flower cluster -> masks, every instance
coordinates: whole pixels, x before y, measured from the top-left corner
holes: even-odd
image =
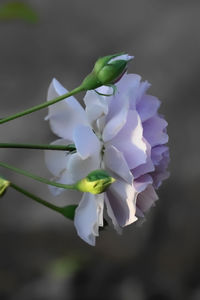
[[[106,212],[117,230],[136,221],[140,217],[144,218],[145,214],[158,198],[155,191],[168,176],[166,169],[169,161],[169,154],[167,145],[168,137],[166,131],[167,123],[162,116],[158,114],[160,102],[157,98],[146,93],[150,85],[147,81],[143,82],[139,75],[125,73],[116,84],[116,93],[109,97],[98,94],[94,91],[87,91],[84,98],[85,110],[73,96],[49,107],[48,119],[52,130],[59,138],[52,144],[57,145],[75,144],[76,151],[67,153],[62,151],[45,151],[45,158],[48,169],[59,183],[72,184],[85,177],[92,171],[98,169],[106,170],[116,181],[109,186],[104,193],[99,194],[83,193],[75,214],[74,222],[78,235],[85,241],[91,245],[95,245],[95,240],[99,233],[99,227],[103,225],[103,216]],[[54,78],[48,90],[48,100],[66,94],[67,90]],[[102,86],[96,90],[102,94],[110,94],[110,87]],[[52,193],[57,195],[64,190],[58,188],[51,188]]]

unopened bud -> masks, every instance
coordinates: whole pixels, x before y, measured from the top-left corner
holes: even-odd
[[[77,190],[84,192],[89,192],[93,194],[99,194],[104,192],[115,180],[115,179],[108,174],[105,170],[100,170],[102,169],[93,171],[87,175],[87,176],[76,183],[76,186]]]
[[[118,81],[125,72],[127,69],[127,63],[134,58],[132,57],[134,56],[130,56],[127,54],[120,53],[120,54],[111,55],[99,58],[96,62],[94,66],[93,70],[83,81],[81,85],[84,89],[85,90],[90,90],[95,89],[103,85],[109,85],[113,84]]]

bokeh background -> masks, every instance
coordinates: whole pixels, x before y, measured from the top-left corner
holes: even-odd
[[[123,235],[119,236],[111,229],[104,230],[98,239],[96,247],[90,247],[77,237],[73,224],[52,211],[43,207],[11,189],[6,194],[0,201],[0,299],[23,300],[98,300],[102,299],[123,300],[200,300],[200,209],[199,188],[200,166],[200,143],[199,139],[200,119],[199,83],[200,73],[200,41],[199,37],[200,21],[200,1],[168,0],[103,0],[99,1],[91,0],[78,1],[74,0],[32,0],[26,1],[38,15],[38,22],[33,23],[20,20],[0,20],[0,90],[1,118],[42,102],[46,99],[46,92],[51,79],[56,76],[69,90],[77,86],[90,71],[95,60],[100,56],[123,51],[136,56],[130,65],[129,72],[137,73],[152,84],[150,93],[157,96],[162,102],[160,112],[164,114],[169,124],[171,162],[170,167],[171,177],[163,185],[159,192],[160,199],[148,215],[145,223],[141,226],[134,224],[124,229]],[[42,110],[34,114],[0,126],[1,142],[48,143],[55,139],[44,119],[48,110]],[[50,177],[44,163],[42,151],[4,149],[0,149],[1,160],[43,176]],[[54,199],[50,194],[47,187],[1,168],[1,174],[48,200],[61,205],[71,201],[63,196]],[[10,2],[1,0],[0,5]],[[77,98],[82,101],[83,93]]]

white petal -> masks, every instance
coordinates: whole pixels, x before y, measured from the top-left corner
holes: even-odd
[[[71,174],[72,180],[74,183],[81,179],[85,177],[92,171],[100,168],[100,154],[97,154],[90,156],[86,159],[82,159],[80,155],[77,153],[75,153],[70,156],[67,167],[70,174]]]
[[[124,54],[120,55],[111,59],[108,63],[109,64],[113,63],[115,61],[121,60],[128,61],[132,60],[134,57],[135,56],[130,56],[127,54]]]
[[[50,172],[55,176],[59,177],[65,171],[67,167],[67,163],[69,158],[69,153],[66,151],[49,150],[45,150],[44,152],[45,156],[45,162]],[[53,145],[67,145],[73,142],[69,141],[71,140],[59,139],[50,144]]]
[[[87,92],[84,98],[84,102],[86,106],[86,111],[88,118],[89,122],[93,125],[94,121],[95,121],[102,116],[107,114],[108,112],[108,104],[107,97],[98,95],[95,91],[87,91]]]
[[[103,134],[102,137],[105,143],[106,142],[110,140],[115,136],[117,135],[117,134],[122,128],[125,124],[127,119],[128,110],[129,106],[128,105],[128,101],[124,101],[124,104],[119,112],[108,121],[104,128]]]
[[[129,169],[129,168],[125,159],[124,158],[123,154],[114,147],[115,146],[110,145],[105,148],[104,155],[104,161],[106,169],[112,170],[111,171],[115,174],[116,174],[123,179],[128,183],[131,184],[133,183],[133,176]]]
[[[136,221],[137,219],[136,214],[135,216],[136,210],[136,206],[135,202],[136,202],[137,193],[133,185],[129,185],[123,181],[118,180],[112,184],[107,190],[106,192],[108,197],[109,202],[118,224],[123,227],[128,225]]]
[[[54,133],[63,138],[70,139],[72,140],[73,132],[75,127],[80,124],[84,125],[88,125],[87,115],[82,107],[76,99],[72,96],[50,106],[49,107],[49,111],[48,115],[46,119],[49,119],[51,128]],[[62,95],[69,92],[54,78],[49,87],[47,99],[48,101],[52,99]]]
[[[92,155],[99,154],[101,149],[101,145],[99,140],[91,128],[87,126],[77,126],[74,131],[73,138],[78,154],[80,155],[82,159],[85,159]]]
[[[95,195],[88,193],[84,193],[80,203],[75,213],[74,223],[78,234],[84,241],[93,246],[95,245],[95,239],[99,234],[99,226],[103,226],[103,207],[104,195],[102,194]]]

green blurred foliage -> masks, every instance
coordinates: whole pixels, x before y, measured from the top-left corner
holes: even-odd
[[[29,5],[19,1],[14,1],[16,2],[11,2],[0,5],[0,20],[22,20],[27,21],[32,23],[36,23],[38,20],[39,19],[37,14]]]
[[[57,278],[67,278],[71,276],[81,269],[86,262],[86,259],[81,258],[81,256],[77,255],[69,255],[55,260],[47,267],[47,271],[52,277]]]

